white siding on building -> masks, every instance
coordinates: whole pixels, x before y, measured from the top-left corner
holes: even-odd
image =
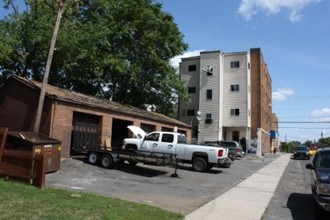
[[[249,53],[245,52],[235,53],[224,53],[220,51],[208,51],[201,52],[200,56],[187,58],[183,58],[180,64],[180,75],[187,89],[196,86],[196,94],[191,94],[192,98],[188,104],[180,103],[179,108],[179,120],[192,125],[198,130],[198,142],[217,140],[226,138],[231,139],[233,132],[239,132],[239,138],[250,138],[251,118],[250,114],[251,102],[250,84]],[[201,111],[201,120],[197,122],[196,117],[187,117],[184,113],[188,109],[195,109],[195,113]],[[230,116],[231,109],[239,109],[240,113],[239,116]],[[231,62],[239,60],[239,68],[231,68]],[[212,115],[212,123],[205,123],[207,113]],[[231,85],[239,85],[239,91],[235,92],[231,91]],[[196,71],[188,71],[189,65],[196,65]],[[208,76],[207,70],[211,65],[213,69],[213,74]],[[207,99],[207,91],[212,90],[212,99]]]
[[[219,131],[220,125],[220,96],[221,92],[220,81],[220,77],[222,74],[220,63],[222,53],[219,51],[212,52],[205,52],[201,53],[200,65],[202,70],[200,74],[200,98],[199,109],[201,112],[202,117],[200,122],[199,129],[200,130],[199,134],[203,139],[204,141],[211,140],[215,140],[220,139],[221,135]],[[212,114],[212,123],[206,123],[206,114]],[[209,66],[213,66],[213,75],[207,75],[207,71],[206,71]],[[212,99],[207,99],[207,90],[212,90]]]
[[[234,126],[239,127],[248,125],[248,101],[247,103],[248,98],[247,89],[249,85],[248,84],[247,53],[236,53],[231,54],[224,54],[224,82],[223,91],[224,95],[223,102],[223,126],[228,127]],[[239,116],[231,116],[231,109],[239,109]],[[239,61],[239,68],[231,68],[231,62],[236,62]],[[239,91],[231,91],[231,85],[239,85]]]
[[[196,111],[198,110],[199,106],[199,82],[200,62],[200,58],[198,57],[191,57],[193,58],[186,59],[185,62],[181,62],[179,68],[180,68],[179,72],[180,72],[181,79],[184,83],[185,87],[188,91],[189,87],[193,87],[197,88],[195,93],[190,93],[191,98],[189,103],[184,105],[183,103],[179,105],[178,116],[179,116],[179,120],[185,123],[190,124],[197,126],[198,124],[197,120],[196,119]],[[187,116],[187,110],[195,110],[195,115],[193,116]],[[189,71],[189,66],[193,66],[191,65],[196,65],[196,71]]]

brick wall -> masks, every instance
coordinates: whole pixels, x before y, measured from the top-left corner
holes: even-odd
[[[151,120],[146,118],[139,118],[129,115],[124,112],[112,112],[109,110],[94,108],[90,106],[85,106],[53,99],[46,97],[44,105],[40,128],[40,133],[44,134],[61,141],[62,151],[61,156],[66,158],[70,156],[71,139],[73,128],[73,118],[74,112],[78,112],[98,116],[100,117],[101,144],[105,143],[105,139],[111,139],[113,134],[113,119],[125,121],[124,125],[129,124],[140,126],[143,124],[147,124],[156,128],[156,130],[170,129],[174,130],[176,124],[168,124],[163,122]],[[10,131],[33,131],[36,112],[39,99],[39,91],[15,80],[13,80],[0,88],[0,127],[8,127]],[[187,136],[187,140],[191,140],[191,129],[188,127],[179,127],[180,132],[184,132]],[[124,137],[127,137],[128,131],[126,127],[121,126],[120,130],[126,130],[119,134]]]
[[[131,125],[141,126],[141,124],[150,124],[155,126],[157,130],[162,130],[162,127],[172,127],[174,130],[174,126],[169,125],[149,120],[141,119],[132,117],[128,115],[100,110],[98,111],[90,107],[84,107],[77,105],[70,104],[62,102],[54,102],[53,113],[53,121],[52,128],[50,133],[53,138],[57,139],[62,141],[62,157],[70,157],[71,136],[73,120],[73,116],[74,112],[79,112],[94,115],[100,116],[102,118],[100,128],[101,126],[101,144],[104,144],[107,138],[111,140],[112,136],[113,123],[113,119],[116,119],[130,122]],[[191,132],[189,129],[179,128],[187,133],[187,138],[191,139]]]
[[[257,138],[257,128],[261,128],[268,132],[271,130],[272,114],[271,104],[272,102],[272,84],[270,76],[268,70],[267,65],[265,62],[262,54],[260,48],[253,48],[250,50],[251,64],[251,138],[253,139]],[[270,152],[270,137],[264,133],[261,140],[262,146],[262,153],[266,153]]]

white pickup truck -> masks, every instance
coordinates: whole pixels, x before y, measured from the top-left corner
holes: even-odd
[[[123,140],[123,149],[127,150],[132,149],[145,152],[156,153],[166,153],[175,154],[177,159],[184,163],[188,163],[192,164],[193,169],[200,172],[205,171],[211,169],[215,165],[230,168],[230,161],[228,157],[228,149],[226,148],[212,146],[189,144],[185,143],[186,139],[185,135],[179,133],[173,132],[169,132],[157,131],[146,134],[141,128],[134,126],[128,126],[128,129],[130,129],[134,135],[134,138],[127,138]]]

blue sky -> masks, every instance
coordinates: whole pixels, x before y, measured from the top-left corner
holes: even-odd
[[[195,55],[204,50],[220,50],[226,52],[250,51],[249,48],[260,47],[272,79],[273,109],[279,120],[280,141],[288,141],[297,140],[303,142],[307,140],[317,141],[323,132],[323,137],[330,137],[330,123],[300,123],[304,122],[330,122],[330,39],[330,1],[326,0],[232,0],[228,1],[214,0],[193,1],[189,0],[156,0],[163,4],[163,10],[172,14],[178,27],[185,36],[185,40],[189,45],[188,52],[182,56]],[[174,61],[175,65],[181,60],[177,58]],[[286,123],[288,122],[301,122],[299,123]]]
[[[273,105],[273,112],[277,114],[279,122],[280,141],[288,141],[297,140],[303,142],[307,140],[317,141],[323,132],[323,137],[330,137],[330,123],[286,123],[290,122],[319,122],[330,121],[330,42],[330,0],[198,0],[153,0],[163,4],[163,10],[171,14],[180,30],[185,36],[184,41],[189,44],[189,49],[183,56],[195,55],[204,50],[220,50],[224,52],[231,52],[248,51],[252,48],[260,47],[272,79]],[[173,60],[174,65],[178,65],[180,56]],[[0,18],[4,17],[4,10],[0,7]]]

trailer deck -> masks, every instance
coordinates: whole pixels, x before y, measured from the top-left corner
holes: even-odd
[[[110,150],[98,149],[89,151],[87,155],[88,155],[88,163],[95,165],[100,165],[105,168],[115,168],[116,165],[120,165],[126,161],[131,165],[135,165],[139,163],[150,165],[161,166],[174,166],[175,170],[173,174],[170,175],[173,177],[178,177],[177,171],[178,161],[175,155],[177,154],[156,152],[142,151],[130,149],[128,150],[114,148]]]

